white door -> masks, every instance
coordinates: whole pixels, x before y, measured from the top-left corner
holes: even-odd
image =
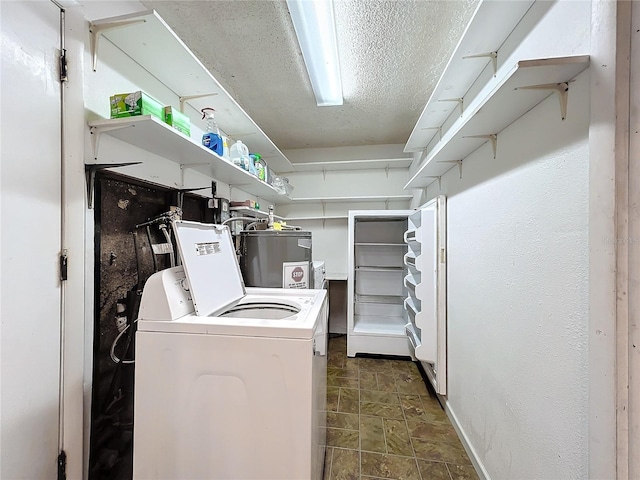
[[[60,85],[58,77],[59,9],[49,1],[33,2],[2,2],[1,29],[1,177],[0,182],[1,270],[0,293],[2,301],[0,309],[1,327],[0,380],[1,428],[0,479],[56,479],[58,444],[60,337],[60,287],[58,261],[60,250],[61,203],[60,198]]]
[[[446,198],[441,195],[430,201],[409,217],[409,223],[405,239],[408,245],[405,263],[408,267],[408,272],[404,282],[408,292],[405,304],[409,321],[406,328],[407,335],[414,348],[415,357],[421,361],[436,391],[442,394],[446,394],[446,217]]]

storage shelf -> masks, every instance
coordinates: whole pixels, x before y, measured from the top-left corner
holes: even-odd
[[[408,168],[412,162],[412,158],[399,158],[397,159],[356,160],[354,160],[319,162],[293,163],[293,171],[300,172],[329,171],[365,170],[378,169]]]
[[[385,304],[402,305],[404,301],[404,297],[400,295],[395,296],[387,295],[371,295],[355,294],[355,303],[366,303]]]
[[[405,334],[404,328],[407,322],[406,319],[400,316],[372,316],[354,315],[354,323],[353,332],[359,334],[364,334],[381,335],[379,334],[404,336]]]
[[[132,14],[93,21],[90,27],[94,57],[94,69],[96,69],[97,53],[100,36],[113,44],[190,105],[198,112],[203,108],[213,106],[217,111],[216,120],[220,128],[230,137],[243,140],[249,147],[252,152],[259,152],[270,167],[277,172],[291,170],[292,165],[284,155],[211,74],[200,61],[155,11],[149,10]]]
[[[263,211],[255,209],[248,207],[230,207],[229,210],[237,213],[239,217],[251,217],[255,218],[260,219],[268,218],[268,212]],[[284,220],[284,218],[280,216],[274,215],[274,219],[279,220]]]
[[[356,246],[378,247],[406,247],[406,244],[402,243],[373,243],[361,242],[357,242],[353,244]]]
[[[491,83],[491,89],[487,95],[477,97],[463,114],[452,126],[428,155],[420,168],[405,186],[405,189],[426,187],[447,171],[452,168],[451,162],[463,159],[487,141],[487,138],[472,138],[476,136],[498,134],[505,128],[555,92],[549,89],[527,89],[522,87],[563,83],[570,81],[588,67],[589,56],[565,57],[520,61],[501,79]]]
[[[139,148],[175,162],[186,168],[193,168],[218,180],[276,204],[289,199],[285,195],[278,193],[274,188],[243,169],[227,161],[202,145],[197,143],[177,130],[151,115],[93,121],[89,123],[92,135],[96,136],[96,159],[100,159],[100,135],[107,135]]]
[[[300,221],[331,220],[344,220],[348,219],[348,215],[318,215],[320,216],[315,216],[293,217],[287,217],[283,220],[290,221]]]
[[[464,58],[470,56],[497,52],[534,2],[533,0],[501,2],[486,1],[480,2],[445,69],[422,112],[404,148],[404,152],[414,152],[425,148],[438,133],[437,128],[441,126],[454,110],[460,108],[455,101],[444,101],[463,97],[485,68],[493,68],[491,57]]]
[[[405,268],[401,267],[395,267],[373,266],[356,266],[354,270],[361,272],[403,272]]]
[[[389,195],[385,196],[356,196],[334,197],[309,197],[291,198],[291,203],[346,203],[377,202],[400,201],[408,201],[412,199],[413,195]]]

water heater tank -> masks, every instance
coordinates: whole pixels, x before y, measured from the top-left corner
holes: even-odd
[[[295,231],[260,230],[241,231],[241,252],[240,265],[245,285],[250,287],[287,288],[314,288],[312,266],[312,241],[311,232]]]

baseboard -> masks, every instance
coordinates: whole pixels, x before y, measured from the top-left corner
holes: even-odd
[[[460,440],[468,455],[478,475],[480,480],[491,480],[483,464],[480,460],[475,450],[471,444],[467,436],[461,426],[455,413],[451,408],[448,401],[444,397],[440,397],[441,403],[443,403],[445,411],[458,435]]]

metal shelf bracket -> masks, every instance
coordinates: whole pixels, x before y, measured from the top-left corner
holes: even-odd
[[[462,116],[464,111],[464,99],[462,98],[450,98],[448,99],[441,99],[437,101],[442,102],[457,102],[460,108],[460,116]]]
[[[93,209],[95,186],[95,176],[97,171],[109,168],[114,168],[127,166],[140,164],[144,162],[130,162],[126,163],[106,164],[85,164],[85,172],[87,187],[87,201],[89,209]]]
[[[494,78],[496,76],[497,70],[497,61],[498,53],[494,51],[495,52],[489,52],[472,55],[463,56],[462,58],[464,59],[479,58],[490,58],[492,62]]]
[[[428,178],[437,179],[438,183],[439,192],[441,189],[441,176],[426,176],[422,178]]]
[[[439,127],[425,127],[420,129],[423,130],[437,130],[439,137],[439,142],[442,138],[442,126],[437,126]],[[426,147],[425,148],[426,150]]]
[[[91,23],[89,28],[90,36],[92,59],[92,68],[94,72],[97,70],[97,60],[99,36],[104,32],[127,26],[128,26],[147,22],[143,19],[135,20],[116,22],[101,24],[95,24]]]
[[[119,130],[124,128],[135,127],[135,125],[120,125],[122,126],[98,127],[90,127],[91,142],[92,146],[93,154],[93,158],[97,161],[97,154],[99,145],[99,141],[102,134],[111,131]]]
[[[184,114],[184,104],[188,101],[193,99],[202,98],[213,96],[217,96],[219,94],[214,92],[215,93],[210,93],[194,95],[186,96],[180,96],[179,98],[180,108],[180,112]]]
[[[495,160],[497,153],[497,141],[498,135],[496,134],[488,134],[484,135],[478,135],[466,136],[463,138],[474,138],[487,139],[491,142],[493,153],[493,157]]]
[[[561,116],[561,120],[565,121],[567,113],[567,106],[569,87],[569,82],[560,82],[562,83],[550,84],[545,84],[528,86],[518,87],[517,86],[516,90],[523,89],[527,89],[550,90],[555,91],[558,95],[560,104]]]
[[[461,180],[462,178],[462,168],[463,160],[451,160],[449,161],[438,161],[438,163],[454,163],[458,165],[459,169],[459,176]]]

